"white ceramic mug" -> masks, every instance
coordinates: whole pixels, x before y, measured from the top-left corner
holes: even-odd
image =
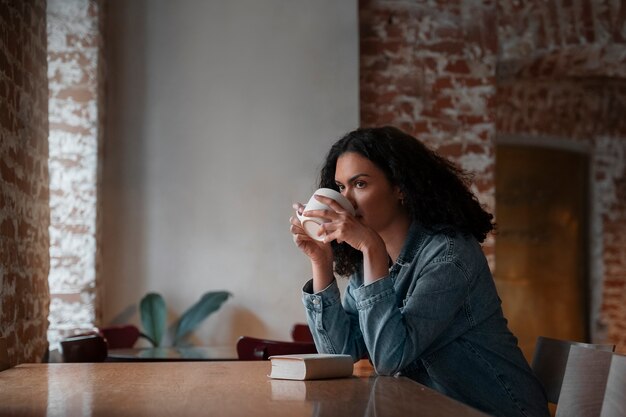
[[[351,214],[354,215],[355,211],[348,199],[338,192],[329,188],[321,188],[316,190],[313,195],[306,204],[303,211],[321,210],[330,209],[330,207],[316,199],[315,194],[333,199]],[[320,236],[317,235],[320,225],[328,221],[321,218],[303,216],[303,215],[297,212],[297,216],[307,234],[312,238],[321,242],[324,238],[324,235]]]

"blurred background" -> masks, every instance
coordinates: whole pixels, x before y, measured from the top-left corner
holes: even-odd
[[[233,346],[240,335],[288,340],[292,324],[305,320],[299,292],[310,274],[308,262],[292,244],[288,221],[293,201],[306,201],[316,186],[318,172],[328,147],[343,134],[359,126],[394,125],[410,133],[473,174],[472,187],[483,204],[497,215],[498,231],[483,244],[511,326],[528,358],[539,335],[617,345],[616,351],[626,352],[626,97],[626,4],[606,1],[450,1],[292,0],[170,1],[160,0],[0,0],[0,336],[6,340],[11,363],[40,360],[48,346],[55,347],[61,338],[102,326],[139,323],[138,302],[148,292],[159,292],[167,302],[169,321],[174,321],[206,291],[228,290],[233,296],[193,334],[193,345]]]

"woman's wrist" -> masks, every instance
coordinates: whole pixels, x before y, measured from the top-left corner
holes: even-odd
[[[313,292],[317,293],[321,291],[327,287],[334,279],[333,269],[333,265],[332,261],[315,261],[311,261],[312,266],[313,280]]]
[[[364,277],[364,284],[366,285],[371,283],[388,275],[389,267],[389,257],[384,242],[377,233],[372,239],[365,244],[362,250],[363,257]]]

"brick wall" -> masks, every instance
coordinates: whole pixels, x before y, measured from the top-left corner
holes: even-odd
[[[11,1],[0,0],[0,336],[7,339],[10,364],[39,361],[47,348],[46,332],[49,303],[48,286],[49,248],[48,129],[48,99],[46,49],[46,0]]]
[[[494,107],[496,50],[497,46],[495,14],[495,2],[483,1],[451,1],[447,2],[387,1],[360,0],[360,68],[361,124],[365,126],[388,124],[394,125],[412,134],[474,174],[475,191],[481,200],[492,212],[494,207]],[[484,246],[488,258],[493,266],[493,239],[490,235]]]
[[[617,77],[622,78],[626,76],[626,55],[624,55],[626,6],[625,2],[615,1],[587,0],[575,1],[568,0],[531,1],[502,0],[497,3],[499,52],[498,67],[498,76],[507,78],[518,77],[522,78],[555,77]]]
[[[621,156],[621,175],[612,178],[614,190],[614,201],[602,215],[604,223],[604,251],[603,255],[604,271],[604,283],[602,309],[600,318],[601,324],[607,328],[607,339],[617,344],[616,350],[626,354],[626,176],[624,172],[626,161],[626,146],[622,137]]]
[[[591,329],[594,340],[615,343],[619,352],[626,352],[626,242],[626,147],[626,35],[625,29],[626,5],[622,2],[606,2],[590,1],[574,2],[562,0],[546,2],[540,1],[525,2],[503,1],[498,3],[498,13],[500,50],[498,63],[497,134],[526,134],[535,137],[554,137],[584,144],[590,149],[592,174],[591,223],[591,262],[592,306]]]
[[[626,102],[626,56],[624,24],[626,5],[621,2],[578,1],[461,1],[437,2],[360,0],[361,59],[361,121],[363,125],[393,124],[412,133],[475,174],[479,199],[494,209],[494,146],[496,134],[519,134],[585,143],[591,151],[593,168],[592,203],[595,220],[592,235],[592,276],[599,282],[597,308],[592,318],[595,340],[607,340],[617,344],[618,350],[626,351],[626,292],[625,197],[626,135],[624,118]],[[493,241],[488,241],[485,250],[493,267]]]
[[[50,237],[50,289],[51,297],[49,339],[53,348],[62,337],[91,330],[98,323],[100,314],[97,293],[97,262],[99,249],[97,245],[98,163],[102,155],[101,144],[103,113],[103,76],[102,67],[103,42],[101,17],[102,13],[102,2],[95,0],[48,0],[48,58],[50,130],[50,200],[51,214]]]

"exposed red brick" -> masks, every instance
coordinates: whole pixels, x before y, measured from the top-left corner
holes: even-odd
[[[450,77],[438,77],[434,83],[432,84],[431,88],[436,91],[444,89],[453,88],[454,86],[454,78]]]
[[[454,60],[447,64],[445,68],[444,67],[444,71],[455,74],[468,74],[470,73],[470,69],[467,64],[467,61],[463,60]]]
[[[95,321],[90,325],[97,325],[100,317],[99,302],[92,302],[94,294],[98,297],[98,279],[91,283],[84,278],[93,276],[93,268],[98,275],[98,268],[85,259],[92,259],[93,251],[98,259],[98,245],[76,248],[61,245],[61,238],[82,239],[88,242],[98,241],[98,237],[93,234],[101,228],[93,224],[93,218],[98,217],[96,207],[89,202],[100,200],[94,198],[97,186],[94,177],[94,169],[84,157],[83,150],[90,154],[102,155],[99,143],[104,122],[104,69],[103,39],[104,27],[102,18],[104,0],[87,1],[69,4],[63,0],[48,0],[47,5],[49,13],[48,29],[51,37],[58,41],[48,46],[48,61],[58,70],[50,78],[51,102],[55,105],[50,109],[51,119],[55,121],[49,125],[51,155],[49,168],[51,172],[62,171],[68,182],[51,181],[50,189],[40,188],[41,199],[49,195],[53,222],[50,226],[52,254],[50,277],[50,291],[52,296],[70,287],[77,289],[70,309],[64,299],[54,298],[63,305],[51,311],[50,318],[49,339],[53,344],[74,331],[66,326],[86,326],[74,317],[67,316],[67,311],[81,309],[80,316],[95,316]],[[68,141],[78,144],[73,150],[66,149],[61,155],[58,148]],[[98,108],[97,115],[90,111],[91,106]],[[69,222],[63,220],[67,216]]]
[[[437,42],[433,44],[427,44],[422,46],[423,49],[429,51],[443,53],[449,55],[462,55],[467,45],[462,39],[456,41],[452,41],[448,40]]]
[[[450,39],[457,39],[462,38],[463,35],[460,27],[456,26],[455,27],[449,26],[439,27],[435,29],[433,34],[434,38],[443,40]]]
[[[4,270],[3,287],[0,291],[0,336],[7,338],[9,359],[12,364],[40,361],[47,346],[46,332],[49,295],[47,289],[49,246],[48,236],[49,214],[48,200],[38,198],[39,189],[46,189],[48,181],[47,161],[48,149],[47,115],[46,38],[38,36],[46,30],[46,0],[34,0],[27,2],[0,2],[0,18],[8,27],[3,24],[0,30],[0,65],[6,76],[0,84],[0,169],[0,206],[3,210],[3,219],[0,225],[0,257]],[[46,169],[33,169],[36,165]]]
[[[11,219],[6,219],[1,223],[0,228],[0,234],[5,237],[10,238],[15,238],[15,228]]]
[[[455,76],[455,83],[457,87],[466,87],[489,86],[495,86],[495,78],[493,74],[489,74],[482,77],[470,76]]]

